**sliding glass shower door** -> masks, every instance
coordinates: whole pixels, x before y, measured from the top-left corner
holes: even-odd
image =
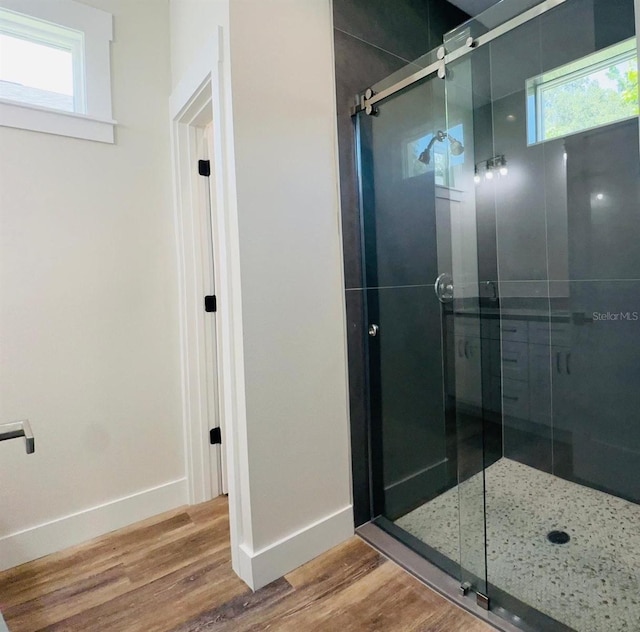
[[[462,592],[477,593],[477,603],[533,630],[600,632],[640,630],[640,354],[640,151],[637,43],[633,0],[506,0],[445,36],[444,47],[378,87],[381,97],[367,97],[368,110],[357,114],[367,301],[373,507],[374,522],[459,580]],[[422,66],[435,71],[417,80],[405,79]]]
[[[473,202],[464,191],[474,179],[470,168],[467,120],[448,125],[445,107],[445,82],[433,74],[409,89],[380,102],[371,114],[360,113],[358,127],[369,346],[369,383],[371,395],[371,435],[373,510],[378,524],[475,590],[486,592],[483,486],[481,480],[484,461],[483,448],[481,358],[477,287],[476,227]],[[439,533],[438,542],[426,535]],[[462,312],[469,312],[466,318],[457,317]]]
[[[518,2],[503,2],[445,37],[447,127],[464,121],[475,150],[465,167],[474,169],[474,181],[464,180],[463,195],[474,197],[478,236],[478,290],[482,306],[480,331],[488,353],[483,356],[483,380],[495,405],[486,407],[485,430],[498,423],[502,438],[500,459],[487,462],[484,472],[488,595],[492,609],[500,607],[517,614],[536,629],[606,632],[610,630],[640,630],[640,486],[637,475],[640,470],[640,316],[640,166],[638,116],[638,65],[633,1],[567,0],[540,3],[522,14]]]

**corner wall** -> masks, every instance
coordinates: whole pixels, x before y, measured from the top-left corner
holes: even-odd
[[[208,21],[210,37],[222,25],[226,131],[230,133],[227,154],[228,209],[234,242],[228,248],[238,254],[238,284],[232,289],[240,294],[237,327],[242,326],[242,344],[236,355],[238,394],[236,418],[227,421],[235,436],[235,485],[230,481],[233,568],[255,590],[354,534],[350,489],[345,333],[336,146],[331,7],[330,0],[231,0],[227,19],[221,2],[215,2],[218,13],[213,18],[205,3],[188,0],[171,0],[173,73],[183,73],[199,53],[189,39],[201,37],[201,24]],[[182,78],[174,74],[173,85]]]
[[[255,571],[254,586],[260,586],[353,533],[350,493],[345,334],[340,237],[331,6],[329,0],[294,2],[290,0],[245,1],[230,4],[231,68],[242,289],[246,407],[247,459],[251,493],[251,550],[247,553],[256,560],[278,546],[283,555],[275,554],[270,572]]]

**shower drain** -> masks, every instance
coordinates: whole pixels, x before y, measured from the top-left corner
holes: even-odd
[[[565,544],[571,540],[569,534],[563,531],[554,530],[547,534],[547,538],[551,543],[556,544]]]

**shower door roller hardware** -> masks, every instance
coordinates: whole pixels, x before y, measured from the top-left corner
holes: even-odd
[[[368,332],[370,337],[375,337],[378,335],[379,330],[379,326],[376,324],[370,324]]]
[[[0,441],[8,440],[23,437],[25,438],[26,446],[26,454],[33,454],[35,451],[35,442],[28,419],[4,424],[0,424]]]
[[[375,92],[370,88],[365,91],[363,100],[361,105],[365,112],[369,116],[378,116],[379,112],[378,108],[368,102],[375,96]]]
[[[438,300],[443,303],[448,303],[454,300],[454,289],[453,280],[450,274],[446,273],[442,273],[435,281],[434,288]]]

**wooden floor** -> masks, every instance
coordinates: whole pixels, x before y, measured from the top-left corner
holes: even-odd
[[[68,550],[0,573],[0,606],[11,632],[53,631],[112,632],[182,632],[270,630],[300,632],[323,631],[354,632],[369,631],[490,632],[490,628],[440,597],[355,537],[254,594],[231,571],[226,498],[220,498],[208,503],[165,514]]]

